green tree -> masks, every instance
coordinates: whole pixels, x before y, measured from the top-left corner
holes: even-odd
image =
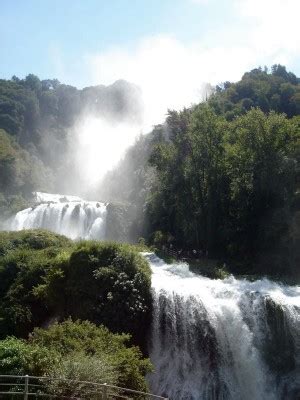
[[[240,254],[244,253],[245,256],[250,256],[273,248],[287,228],[288,218],[294,198],[296,177],[296,164],[293,154],[297,138],[291,123],[284,116],[273,113],[266,115],[261,111],[253,109],[246,115],[235,120],[231,127],[228,138],[229,143],[227,147],[226,160],[230,183],[231,201],[230,212],[233,236],[232,241],[237,247]]]

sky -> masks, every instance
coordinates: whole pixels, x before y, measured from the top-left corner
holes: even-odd
[[[111,57],[111,53],[123,52],[122,57],[138,58],[142,45],[153,46],[154,56],[158,47],[166,53],[156,62],[160,64],[168,57],[168,46],[180,56],[180,47],[185,47],[187,58],[202,53],[202,64],[209,63],[212,70],[211,77],[223,78],[222,67],[231,79],[238,79],[242,67],[253,68],[259,64],[266,65],[276,62],[284,63],[300,75],[300,59],[299,55],[300,41],[300,29],[298,21],[300,1],[294,0],[108,0],[0,0],[0,41],[2,57],[0,68],[1,77],[9,78],[14,74],[21,77],[29,73],[34,73],[42,78],[53,77],[81,87],[96,82],[90,67],[90,62]],[[103,71],[103,80],[109,80],[108,75],[113,71]],[[158,39],[174,41],[167,44],[161,44]],[[117,66],[117,71],[123,66]],[[99,72],[97,78],[101,79]]]
[[[300,77],[300,26],[298,22],[300,0],[0,0],[0,41],[2,60],[0,64],[0,77],[8,79],[13,75],[22,78],[31,72],[42,78],[56,78],[60,81],[80,88],[91,85],[112,83],[118,79],[125,79],[139,85],[142,89],[146,100],[153,110],[149,120],[153,120],[163,108],[179,108],[202,99],[205,94],[205,83],[217,84],[227,80],[234,81],[240,79],[243,73],[256,67],[281,63]]]

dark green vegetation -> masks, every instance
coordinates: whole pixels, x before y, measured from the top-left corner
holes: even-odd
[[[254,109],[228,123],[222,116],[217,116],[207,104],[179,113],[171,113],[168,118],[169,136],[154,147],[150,161],[156,168],[159,178],[156,186],[152,188],[149,210],[154,230],[162,231],[166,238],[171,237],[177,248],[187,247],[208,252],[209,257],[227,257],[260,264],[258,268],[270,272],[298,272],[294,269],[299,265],[297,251],[299,247],[297,240],[298,193],[299,123],[297,118],[289,120],[284,116],[272,112],[266,116],[260,109]],[[176,131],[179,123],[183,125],[183,129]]]
[[[97,324],[103,324],[114,332],[132,334],[135,342],[142,343],[148,326],[151,305],[150,284],[150,272],[148,264],[132,246],[113,243],[83,242],[74,244],[65,237],[44,231],[35,230],[19,232],[0,233],[0,334],[2,338],[8,335],[15,335],[25,337],[37,326],[42,326],[49,323],[54,319],[61,320],[70,317],[77,319],[88,320]]]
[[[63,236],[40,230],[0,233],[0,339],[0,374],[23,374],[56,376],[81,380],[104,381],[139,390],[146,390],[145,375],[150,369],[150,361],[143,359],[139,347],[128,347],[129,341],[144,345],[151,312],[150,270],[146,261],[132,246],[113,243],[83,242],[75,243]],[[74,323],[69,319],[91,321]],[[36,329],[48,325],[50,329]],[[66,321],[53,324],[54,321]],[[14,338],[28,338],[27,340]]]
[[[137,347],[128,347],[129,336],[113,334],[106,328],[102,326],[98,327],[90,322],[74,322],[68,320],[59,324],[55,323],[47,329],[36,328],[27,340],[10,337],[0,341],[0,374],[46,376],[103,383],[104,382],[143,391],[147,390],[144,375],[151,370],[151,364],[147,359],[143,359],[141,353]],[[67,384],[52,382],[49,389],[57,394],[66,395],[71,388]]]
[[[122,197],[143,195],[141,214],[144,219],[143,230],[139,233],[160,248],[172,245],[173,249],[186,251],[196,249],[198,254],[225,261],[232,266],[231,271],[235,273],[265,273],[275,276],[292,276],[299,279],[300,254],[299,203],[300,88],[299,79],[280,65],[274,65],[271,71],[256,69],[245,74],[241,81],[232,84],[227,82],[217,89],[207,102],[179,112],[170,110],[165,124],[157,126],[146,139],[141,138],[135,147],[129,151],[122,166],[115,174],[115,182],[111,194],[123,182],[127,162],[134,170],[131,175],[141,177],[141,182],[129,185],[122,192]],[[144,146],[139,156],[140,164],[130,163],[130,157],[144,142]]]
[[[225,115],[227,120],[232,120],[238,115],[243,115],[253,107],[259,107],[263,112],[267,113],[273,110],[278,113],[285,113],[289,118],[300,114],[300,92],[299,79],[291,72],[287,72],[285,67],[281,65],[273,65],[269,74],[268,68],[263,69],[258,68],[244,74],[240,82],[234,83],[226,82],[221,85],[216,87],[216,92],[208,101],[218,115]]]
[[[52,179],[51,173],[38,158],[32,155],[18,144],[15,138],[9,135],[2,129],[0,129],[0,211],[2,219],[8,217],[9,215],[27,207],[28,201],[30,201],[32,191],[39,187],[43,188],[45,180]]]

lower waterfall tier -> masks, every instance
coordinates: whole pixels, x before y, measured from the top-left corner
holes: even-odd
[[[152,268],[153,310],[153,319],[150,348],[150,356],[156,371],[148,377],[153,393],[168,397],[173,400],[295,400],[300,398],[300,287],[284,286],[265,279],[252,282],[231,277],[224,280],[214,280],[191,273],[186,264],[167,265],[153,254],[146,254]]]

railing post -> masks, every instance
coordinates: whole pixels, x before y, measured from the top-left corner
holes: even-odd
[[[108,399],[107,394],[107,383],[104,383],[102,387],[103,388],[102,395],[103,393],[103,398],[101,399],[106,400]]]
[[[28,400],[28,391],[29,377],[27,374],[25,377],[24,393],[24,400]]]

